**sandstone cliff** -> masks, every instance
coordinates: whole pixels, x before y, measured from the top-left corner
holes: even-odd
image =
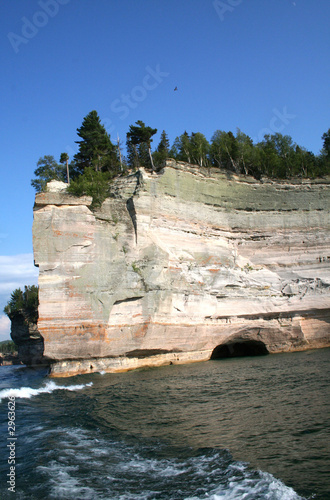
[[[329,265],[330,255],[329,184],[324,180],[275,183],[205,171],[185,164],[168,161],[166,167],[158,173],[150,174],[143,170],[124,178],[118,178],[111,187],[110,196],[98,211],[90,211],[91,198],[74,198],[65,193],[65,184],[52,191],[36,195],[33,230],[35,264],[39,266],[39,330],[44,340],[44,356],[54,362],[52,369],[53,374],[64,375],[100,370],[117,371],[141,366],[202,360],[224,355],[292,351],[330,345],[330,329],[329,296],[330,276]]]

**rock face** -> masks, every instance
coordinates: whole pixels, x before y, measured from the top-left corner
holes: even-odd
[[[110,196],[98,211],[90,211],[91,197],[75,198],[65,193],[65,186],[37,195],[34,210],[33,238],[35,262],[39,267],[39,315],[38,328],[44,340],[45,348],[44,355],[53,361],[52,370],[54,375],[67,375],[99,370],[118,371],[142,366],[203,360],[223,356],[300,350],[330,345],[330,314],[329,310],[330,256],[329,184],[324,180],[275,183],[213,172],[170,160],[161,172],[148,174],[143,170],[124,178],[118,178],[111,187]]]
[[[31,322],[23,312],[22,313],[18,313],[11,316],[11,337],[12,339],[18,347],[18,360],[24,364],[33,365],[43,364],[47,362],[45,357],[43,356],[44,348],[44,341],[38,330],[36,323]]]

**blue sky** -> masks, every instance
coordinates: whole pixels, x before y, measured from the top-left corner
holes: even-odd
[[[280,132],[292,136],[294,141],[317,154],[322,146],[321,135],[330,128],[329,111],[329,32],[330,0],[131,0],[13,0],[0,2],[1,97],[1,196],[2,204],[0,234],[0,338],[9,338],[9,323],[1,312],[14,287],[37,283],[38,270],[33,267],[32,231],[34,191],[30,184],[38,159],[45,155],[53,155],[57,161],[61,152],[76,153],[76,130],[91,110],[97,110],[113,141],[118,137],[125,143],[128,127],[139,119],[158,130],[153,145],[158,146],[160,132],[165,129],[171,142],[183,132],[202,132],[209,141],[217,129],[236,132],[237,127],[257,141],[266,133]]]

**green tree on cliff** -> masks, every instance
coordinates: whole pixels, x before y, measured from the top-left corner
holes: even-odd
[[[29,286],[25,286],[23,291],[19,288],[14,290],[11,295],[11,297],[4,309],[5,314],[11,319],[16,315],[23,314],[30,321],[37,324],[38,316],[38,287],[34,285]]]
[[[81,140],[75,142],[79,145],[79,152],[74,156],[75,174],[83,174],[85,169],[91,167],[96,171],[108,171],[114,174],[118,172],[119,168],[119,163],[116,148],[111,142],[110,137],[105,128],[101,123],[100,119],[96,111],[94,109],[84,118],[81,127],[77,129],[77,133]]]
[[[138,160],[140,164],[148,167],[150,165],[152,170],[155,169],[151,152],[151,148],[152,136],[156,134],[158,130],[145,125],[144,121],[138,120],[135,125],[130,125],[129,130],[127,134],[127,142],[130,147],[137,157],[134,161]],[[150,163],[146,165],[146,153],[148,153]]]
[[[33,172],[36,178],[31,180],[31,184],[36,190],[38,192],[44,191],[46,187],[46,184],[52,180],[56,180],[65,182],[66,176],[66,166],[59,164],[55,161],[54,156],[46,155],[39,159],[37,165],[38,168]]]
[[[239,146],[238,142],[235,137],[231,131],[227,132],[219,130],[217,130],[213,135],[211,139],[210,156],[211,161],[213,165],[228,170],[233,171],[236,173],[240,173],[239,160]]]
[[[190,139],[190,147],[192,163],[197,165],[201,167],[207,167],[209,163],[208,156],[210,146],[205,136],[202,133],[198,132],[196,133],[192,133]]]
[[[185,131],[184,133],[177,137],[176,137],[172,147],[170,151],[170,156],[174,158],[179,161],[190,163],[192,162],[191,146],[189,134]]]
[[[317,174],[320,175],[330,175],[330,129],[327,129],[329,130],[322,135],[323,145],[318,161],[318,165]]]
[[[163,130],[160,137],[160,141],[155,152],[152,155],[154,162],[157,166],[162,165],[169,156],[170,146],[168,137],[165,131],[166,130]]]

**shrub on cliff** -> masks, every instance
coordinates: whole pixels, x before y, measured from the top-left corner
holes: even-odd
[[[38,287],[34,285],[30,286],[25,286],[24,291],[19,288],[14,290],[11,295],[11,298],[7,304],[4,309],[5,314],[12,320],[15,316],[22,315],[27,318],[29,322],[36,324],[38,319]]]
[[[92,196],[93,200],[92,204],[92,208],[100,206],[103,202],[109,195],[109,185],[113,176],[110,172],[95,171],[93,167],[87,167],[82,175],[79,176],[71,182],[69,187],[68,187],[67,191],[75,196]]]

